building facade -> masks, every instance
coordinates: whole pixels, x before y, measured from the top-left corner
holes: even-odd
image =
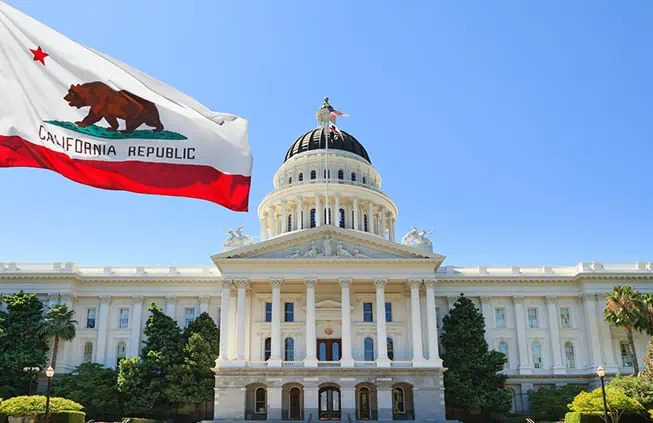
[[[336,128],[333,121],[305,133],[292,144],[274,179],[274,189],[259,205],[260,241],[255,242],[238,230],[225,242],[224,251],[212,257],[214,267],[84,267],[69,263],[32,264],[0,262],[0,293],[23,291],[37,293],[50,305],[63,302],[75,311],[79,326],[76,338],[60,347],[57,372],[68,372],[85,361],[115,367],[121,358],[138,354],[143,342],[143,331],[150,303],[158,304],[183,327],[201,313],[207,312],[221,327],[220,355],[216,360],[215,420],[390,420],[445,421],[443,368],[438,341],[442,320],[462,292],[474,300],[485,319],[487,344],[509,357],[505,368],[515,411],[527,410],[526,391],[540,387],[570,383],[594,385],[596,368],[603,365],[609,374],[632,372],[632,361],[624,332],[603,322],[604,295],[616,284],[630,284],[644,292],[653,292],[653,263],[581,263],[572,266],[506,267],[444,265],[445,256],[434,253],[426,232],[414,229],[400,240],[394,237],[398,208],[381,189],[381,179],[364,147],[353,136]],[[635,339],[638,350],[644,354],[647,338],[638,334]]]

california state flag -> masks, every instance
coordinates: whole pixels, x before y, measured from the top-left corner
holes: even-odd
[[[247,211],[251,176],[252,157],[249,146],[247,121],[239,116],[214,112],[182,93],[113,58],[79,44],[0,1],[0,167],[33,167],[53,170],[74,181],[99,188],[204,199],[237,211]]]

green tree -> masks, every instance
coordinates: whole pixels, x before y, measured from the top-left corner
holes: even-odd
[[[47,360],[48,345],[43,337],[37,334],[41,333],[43,305],[34,294],[27,294],[22,291],[16,294],[3,296],[3,301],[7,306],[7,311],[2,313],[2,327],[4,335],[0,344],[0,398],[6,398],[27,393],[28,383],[26,374],[22,369],[27,366],[36,366],[44,368]]]
[[[650,338],[646,353],[643,359],[645,367],[641,374],[640,373],[641,377],[646,379],[649,381],[653,382],[653,338]]]
[[[642,377],[634,376],[619,376],[612,379],[608,384],[609,387],[622,390],[626,395],[638,401],[645,409],[653,409],[653,381],[647,379]]]
[[[649,337],[649,341],[646,353],[643,359],[645,367],[641,376],[653,382],[653,294],[641,294],[640,313],[640,318],[636,327],[639,330],[646,333]]]
[[[606,295],[607,303],[604,310],[604,319],[618,327],[623,327],[626,333],[633,361],[634,373],[639,374],[639,360],[636,352],[633,335],[633,330],[640,325],[641,320],[642,300],[640,295],[630,286],[615,286],[610,293]]]
[[[555,387],[544,387],[537,390],[532,390],[528,392],[528,398],[530,409],[530,413],[536,420],[557,421],[564,419],[565,415],[568,411],[568,404],[581,392],[585,390],[582,386],[569,384],[559,388]]]
[[[202,339],[206,342],[209,343],[211,351],[214,356],[213,361],[217,358],[219,354],[220,331],[213,319],[212,319],[208,313],[204,312],[199,315],[197,319],[190,323],[184,331],[184,339],[186,343],[191,335],[196,333],[201,335]]]
[[[174,368],[183,362],[182,352],[184,343],[181,332],[175,320],[163,313],[162,309],[153,303],[149,309],[150,313],[144,332],[146,338],[145,345],[139,357],[122,360],[119,367],[118,384],[118,390],[125,395],[125,412],[133,417],[164,417],[168,415],[176,398],[168,398],[166,393],[171,392],[169,385],[171,381],[168,376]]]
[[[606,389],[606,401],[611,423],[618,423],[621,416],[625,413],[633,414],[642,412],[645,410],[638,401],[626,395],[623,390],[608,386]],[[603,406],[602,391],[600,387],[590,392],[581,392],[569,405],[569,410],[582,413],[595,413],[603,416]]]
[[[110,368],[104,368],[101,364],[91,363],[84,363],[77,367],[72,373],[60,375],[53,383],[53,394],[58,396],[67,398],[83,405],[88,418],[96,420],[117,421],[122,417],[122,396],[117,389],[117,372]]]
[[[41,333],[46,339],[53,338],[53,344],[51,360],[51,366],[56,369],[56,363],[59,344],[60,340],[65,341],[70,341],[74,339],[76,335],[76,327],[77,321],[73,319],[74,315],[74,310],[68,310],[67,305],[58,305],[53,307],[46,313],[45,318],[41,327]]]
[[[511,394],[504,386],[507,376],[500,373],[506,361],[505,355],[494,350],[490,351],[485,340],[485,323],[482,315],[470,299],[461,294],[450,313],[443,320],[443,330],[442,341],[444,366],[448,368],[444,375],[445,391],[445,398],[448,406],[460,409],[479,409],[483,412],[506,412],[510,410],[511,404]]]

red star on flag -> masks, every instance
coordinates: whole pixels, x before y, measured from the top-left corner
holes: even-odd
[[[30,49],[34,57],[33,58],[34,61],[40,61],[44,66],[45,64],[44,59],[49,55],[42,50],[40,46],[35,50],[34,49]]]

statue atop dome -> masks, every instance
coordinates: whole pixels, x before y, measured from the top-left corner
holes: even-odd
[[[329,97],[324,97],[324,102],[322,106],[317,110],[316,114],[316,118],[318,123],[318,127],[326,127],[331,125],[335,125],[337,117],[348,116],[347,114],[339,111],[335,109],[330,105],[329,101]]]

